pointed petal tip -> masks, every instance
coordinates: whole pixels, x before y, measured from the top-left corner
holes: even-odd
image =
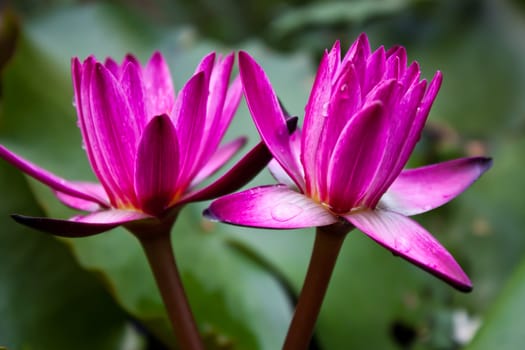
[[[36,230],[57,236],[73,238],[78,237],[85,237],[95,235],[109,230],[119,225],[119,224],[110,223],[90,224],[65,220],[42,217],[34,217],[16,214],[9,215],[18,223]]]
[[[402,215],[393,212],[378,210],[373,211],[362,211],[344,215],[344,218],[364,233],[397,256],[406,260],[437,277],[462,292],[470,292],[473,288],[472,283],[461,267],[448,250],[437,241],[432,235],[416,222]]]
[[[206,208],[202,213],[203,217],[204,217],[209,220],[214,222],[218,222],[220,221],[218,217],[212,212],[211,208]]]
[[[477,159],[479,163],[481,171],[481,173],[483,173],[490,169],[493,165],[493,158],[489,157],[477,157]]]
[[[243,50],[240,50],[238,53],[239,60],[244,60],[252,58],[250,54],[247,52]]]

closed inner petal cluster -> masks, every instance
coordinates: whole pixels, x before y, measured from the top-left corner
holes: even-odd
[[[401,172],[418,139],[442,80],[441,75],[438,71],[427,89],[426,80],[420,80],[420,70],[416,61],[408,67],[406,51],[401,46],[386,50],[382,47],[371,53],[367,37],[362,34],[342,58],[338,42],[324,55],[306,108],[304,134],[301,144],[301,159],[305,175],[307,194],[323,203],[336,213],[345,213],[355,208],[375,208],[381,197]]]
[[[186,192],[201,170],[209,173],[205,166],[215,153],[238,104],[240,97],[240,87],[238,82],[230,86],[230,78],[234,58],[232,54],[222,58],[212,53],[203,58],[195,73],[177,94],[174,89],[169,68],[161,54],[156,51],[144,67],[134,56],[127,55],[120,64],[109,58],[102,64],[92,56],[81,62],[76,58],[71,62],[76,104],[85,148],[94,172],[107,194],[111,207],[138,210],[153,215],[159,215],[167,208],[175,204]]]

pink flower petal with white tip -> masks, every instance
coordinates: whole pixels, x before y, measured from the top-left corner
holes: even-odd
[[[469,291],[473,288],[471,281],[452,256],[435,238],[416,222],[400,214],[383,210],[360,210],[343,216],[360,230],[387,249],[440,278],[462,291]]]
[[[208,218],[232,224],[245,226],[278,229],[293,229],[328,225],[337,222],[338,218],[333,215],[321,205],[300,193],[293,190],[283,185],[273,185],[253,188],[245,191],[224,196],[212,202],[204,214]]]
[[[462,158],[413,169],[405,170],[400,174],[380,200],[378,206],[387,210],[392,211],[409,216],[419,214],[431,210],[448,202],[457,196],[472,184],[486,171],[490,168],[492,162],[491,158],[477,157],[471,158]]]

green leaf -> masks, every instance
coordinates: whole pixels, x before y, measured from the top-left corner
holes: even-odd
[[[467,350],[499,349],[504,350],[513,350],[520,346],[524,342],[525,338],[523,331],[523,324],[525,324],[525,292],[525,259],[514,272],[503,290],[483,321],[483,325]]]
[[[8,213],[43,214],[35,205],[34,199],[22,175],[1,160],[0,165],[0,191],[4,199],[0,202],[1,225],[0,236],[0,254],[2,261],[0,267],[0,342],[12,349],[118,349],[129,332],[125,315],[115,304],[96,278],[79,267],[74,258],[64,245],[47,235],[30,230],[17,224],[7,216]]]

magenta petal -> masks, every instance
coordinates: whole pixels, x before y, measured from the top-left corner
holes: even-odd
[[[361,111],[349,121],[340,134],[335,146],[332,158],[328,168],[328,179],[329,203],[336,212],[346,212],[352,208],[359,206],[359,202],[364,196],[378,169],[386,144],[388,123],[382,103],[373,103]]]
[[[399,157],[398,164],[401,164],[400,168],[402,168],[406,163],[416,144],[420,139],[422,130],[429,114],[432,105],[442,84],[442,74],[438,71],[429,85],[418,109],[405,143]]]
[[[151,57],[143,71],[144,75],[143,77],[147,95],[146,106],[147,117],[150,118],[156,115],[169,114],[173,107],[175,100],[175,93],[169,68],[162,55],[160,52],[155,52]]]
[[[94,202],[90,200],[86,200],[78,197],[69,195],[59,191],[55,191],[55,194],[60,201],[64,204],[72,208],[79,210],[93,212],[101,209],[110,207],[109,199],[102,185],[98,183],[84,182],[80,182],[76,181],[71,183],[74,187],[80,190],[84,193],[89,194],[100,200],[98,202]],[[101,205],[100,203],[105,203],[105,205]]]
[[[200,72],[193,76],[185,85],[178,95],[177,101],[175,109],[174,122],[179,141],[180,153],[180,163],[178,185],[184,187],[189,185],[193,176],[197,158],[203,134],[206,112],[206,101],[208,94],[208,87],[205,83],[206,79],[204,72]]]
[[[378,206],[385,209],[409,216],[425,212],[440,206],[451,200],[460,194],[489,169],[492,164],[492,159],[481,157],[474,157],[472,158],[463,158],[431,165],[413,169],[405,170],[401,173],[381,199]]]
[[[84,192],[84,189],[77,186],[72,182],[70,182],[51,173],[26,160],[5,148],[4,146],[0,145],[0,157],[15,167],[56,191],[65,193],[65,194],[99,204],[103,206],[108,205],[105,201],[98,198],[88,192]]]
[[[234,102],[232,101],[227,101],[229,89],[228,86],[233,65],[234,59],[234,54],[229,54],[223,59],[219,56],[216,63],[212,69],[209,84],[209,94],[207,100],[206,116],[203,133],[204,137],[201,140],[198,159],[196,161],[198,170],[208,162],[212,154],[215,152],[229,125],[240,100],[242,93],[242,86],[238,86],[238,100]],[[225,103],[233,103],[233,110],[228,110],[227,114],[223,113],[225,107]]]
[[[423,81],[416,84],[406,92],[405,96],[399,101],[391,118],[397,122],[390,124],[390,129],[385,152],[381,162],[380,170],[376,175],[373,183],[369,189],[368,194],[365,201],[368,207],[375,207],[381,197],[396,178],[406,163],[407,159],[401,159],[400,155],[404,147],[413,126],[413,122],[417,112],[417,108],[420,103],[426,87],[426,82]]]
[[[331,66],[336,66],[333,62],[334,56],[338,58],[337,46],[329,54],[325,52],[318,69],[308,102],[305,108],[305,115],[300,157],[304,168],[306,183],[306,193],[314,193],[318,191],[320,181],[317,177],[317,171],[320,168],[318,162],[321,161],[318,155],[327,153],[328,146],[320,142],[321,137],[324,125],[329,114],[332,77]]]
[[[271,85],[264,71],[248,53],[240,51],[239,56],[239,67],[247,103],[254,121],[261,136],[273,155],[283,166],[300,188],[304,188],[304,181],[301,174],[300,167],[290,148],[290,139],[285,117]]]
[[[67,220],[39,217],[34,217],[18,215],[12,215],[13,219],[19,223],[35,229],[55,235],[65,237],[82,237],[94,235],[107,231],[120,225],[134,221],[146,219],[151,217],[145,214],[137,212],[120,210],[108,210],[90,214],[85,216],[77,217]]]
[[[140,129],[129,105],[127,98],[113,75],[101,63],[96,63],[89,92],[90,98],[91,116],[85,116],[83,121],[88,138],[85,145],[91,148],[96,164],[100,167],[103,184],[112,183],[111,189],[115,191],[117,203],[112,203],[116,206],[136,205],[133,184],[133,170],[136,150],[140,134]]]
[[[245,191],[228,195],[215,200],[204,213],[208,218],[236,225],[265,228],[282,229],[292,229],[329,225],[339,220],[322,206],[304,195],[283,185],[274,185],[253,188]]]
[[[161,115],[153,118],[146,127],[143,135],[138,147],[135,169],[135,189],[140,206],[144,211],[153,215],[162,213],[176,194],[178,173],[179,169],[179,145],[177,137],[177,133],[170,118],[166,115]]]
[[[203,165],[192,181],[191,186],[192,187],[214,174],[217,171],[233,157],[237,152],[237,151],[245,145],[247,140],[245,137],[240,137],[219,147],[216,151],[211,157],[208,162]]]
[[[147,116],[146,113],[146,101],[154,97],[149,95],[146,99],[144,84],[143,83],[141,68],[140,64],[130,60],[123,68],[123,72],[119,82],[120,82],[123,93],[127,98],[139,131],[140,135],[147,122],[153,115]]]
[[[470,291],[472,287],[471,281],[448,251],[429,233],[416,222],[400,214],[381,210],[363,210],[348,214],[343,216],[360,230],[389,250],[442,279],[453,286],[462,291]]]

